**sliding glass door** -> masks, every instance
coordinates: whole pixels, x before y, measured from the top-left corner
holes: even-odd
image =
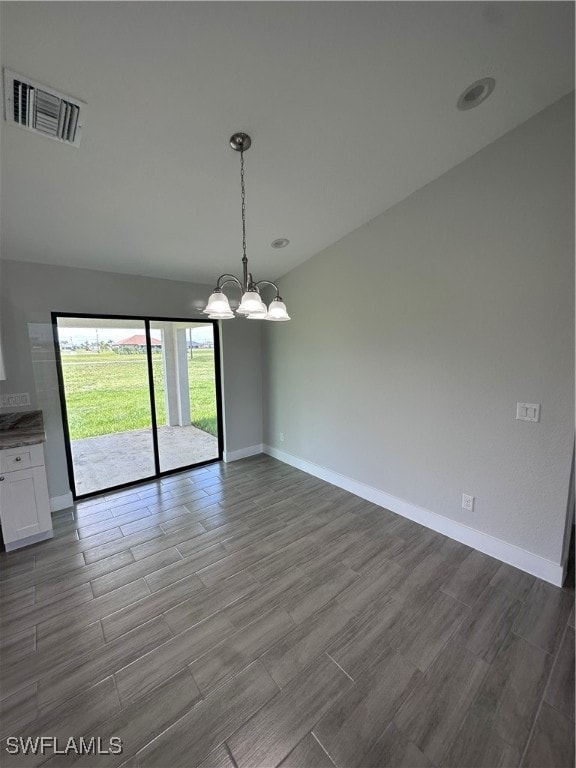
[[[53,319],[70,477],[75,498],[101,492],[221,458],[219,381],[217,327],[215,323],[168,319],[82,316],[54,313]]]
[[[156,403],[156,414],[160,472],[173,470],[179,467],[218,458],[218,431],[214,349],[214,326],[210,324],[179,321],[155,321],[151,322],[151,334],[159,344],[158,353],[153,355],[153,365],[154,399]]]

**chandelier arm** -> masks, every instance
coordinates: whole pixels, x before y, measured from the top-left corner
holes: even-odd
[[[217,281],[216,288],[220,290],[225,285],[229,283],[233,283],[237,284],[241,291],[244,290],[242,284],[238,278],[233,275],[229,274],[224,274],[219,277]],[[224,278],[229,278],[225,280]]]
[[[280,298],[279,292],[279,288],[278,287],[274,282],[266,280],[261,280],[253,284],[257,288],[262,284],[270,285],[271,286],[275,289],[276,293],[275,299],[276,298]]]

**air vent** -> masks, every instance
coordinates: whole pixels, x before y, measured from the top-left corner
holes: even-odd
[[[4,99],[6,120],[27,129],[76,147],[79,146],[85,114],[86,104],[27,78],[5,69],[4,74]]]

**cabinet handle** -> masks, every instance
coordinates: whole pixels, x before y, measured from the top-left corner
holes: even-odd
[[[5,477],[4,479],[4,476],[0,476],[0,481],[4,481]]]
[[[15,459],[16,462],[20,462],[22,460],[21,457],[22,456],[16,456]]]

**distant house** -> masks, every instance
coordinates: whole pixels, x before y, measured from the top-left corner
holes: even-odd
[[[128,354],[142,352],[146,352],[147,344],[146,336],[142,334],[137,334],[113,343],[110,346],[118,353]],[[152,350],[158,352],[162,349],[162,342],[159,340],[151,337],[150,341]]]

